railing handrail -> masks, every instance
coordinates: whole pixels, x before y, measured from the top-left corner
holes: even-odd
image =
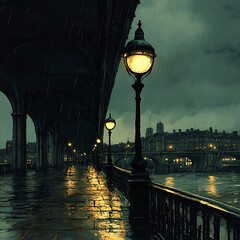
[[[189,199],[187,200],[193,201],[198,204],[206,206],[224,214],[230,215],[234,215],[236,218],[240,218],[240,209],[218,201],[192,193],[186,191],[180,190],[174,188],[170,188],[161,184],[158,183],[151,180],[151,183],[148,185],[151,187],[160,189],[164,191],[168,191],[171,195],[172,194],[176,195],[182,198]],[[118,170],[130,175],[131,171],[115,166],[113,167],[117,169],[119,169]]]
[[[223,214],[224,215],[230,215],[235,217],[239,219],[240,221],[240,209],[237,208],[218,201],[217,200],[213,200],[206,197],[200,196],[196,194],[190,193],[186,191],[179,190],[174,188],[170,188],[158,183],[151,181],[151,182],[149,185],[149,186],[169,193],[169,194],[173,194],[181,198],[183,198],[194,202],[199,205],[203,205]]]
[[[113,167],[121,171],[130,175],[131,173],[131,171],[125,169],[115,166]]]

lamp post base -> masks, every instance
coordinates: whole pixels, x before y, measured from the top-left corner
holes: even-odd
[[[150,180],[148,175],[132,174],[129,180],[130,196],[130,223],[133,227],[136,226],[143,226],[147,225],[147,215],[149,207],[148,206],[148,186],[150,182]]]
[[[114,165],[112,163],[108,163],[107,166],[107,177],[108,181],[112,182],[113,171]]]

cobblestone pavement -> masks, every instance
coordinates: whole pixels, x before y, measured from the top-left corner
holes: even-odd
[[[137,239],[142,240],[153,239],[143,230],[141,233],[132,231],[128,221],[128,216],[129,212],[128,201],[112,186],[108,184],[104,177],[91,167],[82,167],[70,166],[68,169],[62,170],[51,169],[44,173],[42,172],[31,171],[23,176],[10,175],[6,176],[0,176],[0,240],[93,240],[97,239],[106,240],[110,240]]]

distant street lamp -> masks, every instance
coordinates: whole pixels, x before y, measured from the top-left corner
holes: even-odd
[[[115,120],[112,118],[111,117],[111,113],[109,113],[109,118],[105,120],[105,127],[108,131],[109,140],[108,155],[107,173],[107,176],[110,181],[112,176],[112,171],[113,165],[111,157],[111,131],[115,128],[116,124]]]
[[[101,140],[98,138],[97,137],[96,142],[97,144],[95,145],[99,145],[97,148],[96,155],[96,167],[99,172],[100,169],[100,164],[101,166],[100,159],[100,146]]]
[[[141,99],[140,95],[144,85],[142,82],[143,78],[150,74],[153,66],[156,55],[154,49],[151,44],[144,40],[144,33],[141,27],[142,26],[141,21],[138,22],[138,28],[135,33],[135,38],[127,44],[124,50],[123,57],[125,66],[127,71],[129,75],[133,76],[135,78],[135,82],[132,86],[135,91],[136,95],[136,109],[135,132],[135,156],[131,164],[132,168],[132,175],[141,175],[149,178],[146,170],[147,162],[143,160],[142,153],[141,139],[140,128],[140,105]]]
[[[69,142],[68,141],[66,150],[67,152],[67,166],[68,168],[69,164],[71,149],[72,144],[73,143]]]
[[[123,57],[125,66],[128,73],[131,76],[135,79],[135,83],[132,86],[135,91],[136,95],[136,108],[135,131],[135,156],[131,163],[132,169],[131,173],[131,177],[129,181],[130,189],[130,219],[133,224],[146,224],[147,220],[148,202],[148,189],[147,189],[149,181],[150,181],[149,176],[146,170],[147,162],[143,158],[142,153],[142,149],[140,127],[140,112],[141,92],[144,86],[142,82],[143,78],[147,76],[151,73],[154,64],[154,60],[156,56],[155,51],[151,44],[144,40],[144,33],[141,27],[142,25],[139,20],[138,28],[135,32],[135,38],[126,45],[124,49]]]

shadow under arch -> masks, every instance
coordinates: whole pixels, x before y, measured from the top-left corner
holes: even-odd
[[[205,157],[201,155],[189,154],[184,155],[182,154],[177,154],[168,158],[168,170],[169,172],[180,171],[199,172],[199,171],[201,172],[204,167],[204,166],[206,159]]]
[[[232,155],[230,154],[225,154],[227,155],[223,155],[217,159],[215,166],[216,170],[227,170],[231,171],[234,170],[239,171],[240,169],[240,158],[239,154]]]

